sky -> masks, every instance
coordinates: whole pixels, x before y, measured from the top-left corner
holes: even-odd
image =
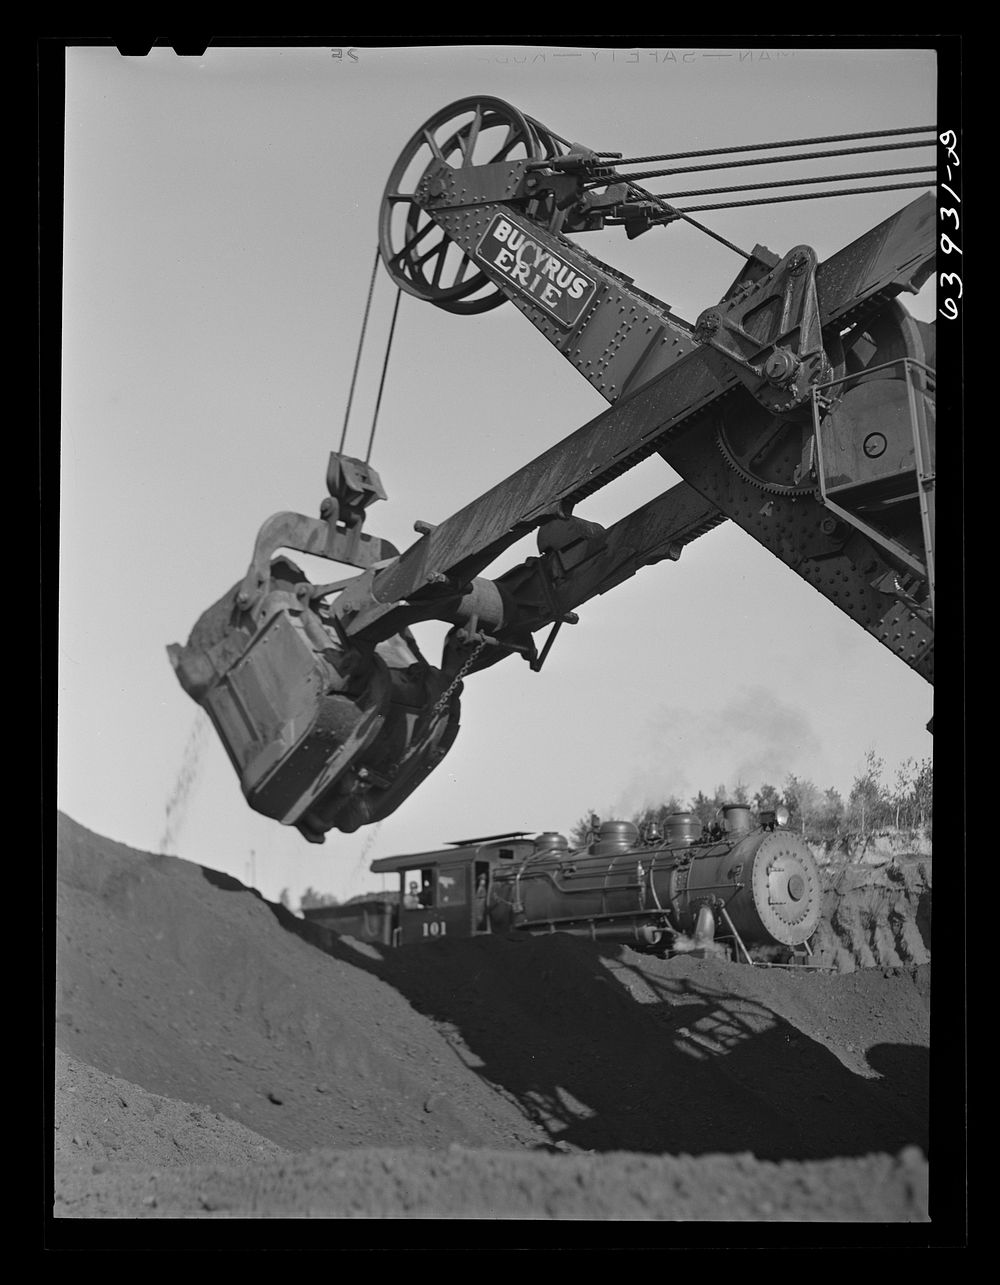
[[[660,46],[630,51],[588,45],[211,49],[200,59],[157,48],[141,59],[96,46],[66,50],[57,806],[89,829],[145,851],[166,851],[243,879],[274,900],[286,888],[294,904],[308,886],[343,899],[383,884],[366,869],[372,860],[476,835],[571,828],[586,811],[619,817],[671,796],[800,776],[847,793],[871,748],[894,767],[931,754],[932,687],[731,523],[581,609],[579,625],[563,629],[540,674],[514,657],[466,681],[459,738],[436,772],[384,823],[316,845],[249,809],[216,733],[176,682],[165,647],[185,640],[199,615],[246,572],[258,526],[275,511],[319,512],[328,455],[339,443],[387,178],[409,137],[442,106],[474,94],[498,97],[591,149],[637,155],[934,124],[936,71],[933,51]],[[606,403],[513,307],[458,317],[403,294],[372,458],[389,496],[370,511],[365,529],[402,549],[414,542],[413,521],[439,522],[600,413]],[[733,252],[682,223],[628,241],[620,228],[580,237],[581,244],[692,321],[727,289],[741,261]],[[919,190],[715,212],[697,217],[739,246],[813,245],[821,261],[917,197]],[[364,455],[396,288],[380,268],[346,449]],[[576,514],[608,526],[679,479],[656,456],[578,506]],[[915,164],[931,151],[805,163],[795,175]],[[437,663],[446,626],[432,623],[414,629],[425,655]],[[536,550],[528,538],[483,574],[497,576]],[[935,319],[932,285],[906,303],[920,320]],[[648,180],[653,191],[680,191],[678,180]],[[752,182],[778,175],[760,166]]]

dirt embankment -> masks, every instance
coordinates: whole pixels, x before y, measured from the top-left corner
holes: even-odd
[[[901,852],[876,863],[832,862],[820,867],[823,883],[823,918],[812,943],[816,963],[830,966],[842,972],[879,967],[912,967],[930,963],[932,870],[931,857]]]
[[[665,961],[565,937],[452,941],[388,953],[340,942],[318,950],[306,925],[226,876],[179,860],[135,852],[59,818],[56,1040],[55,1212],[66,1217],[438,1217],[921,1222],[927,1218],[929,968],[912,966],[841,973],[793,973],[683,957]]]

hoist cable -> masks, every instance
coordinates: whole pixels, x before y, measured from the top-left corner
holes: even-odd
[[[397,287],[397,295],[394,305],[383,365],[373,417],[369,440],[364,462],[367,464],[370,460],[376,429],[377,421],[385,383],[402,290]]]
[[[667,199],[674,200],[689,197],[725,194],[730,193],[782,187],[800,186],[815,183],[828,183],[869,178],[875,178],[918,173],[936,175],[936,169],[932,167],[918,166],[875,171],[867,171],[814,177],[711,188],[660,194]]]
[[[338,450],[338,454],[343,454],[348,428],[349,418],[357,379],[373,293],[380,254],[378,249],[376,249],[371,275],[354,367],[345,414],[342,433]]]
[[[732,250],[743,258],[748,260],[753,257],[750,253],[742,249],[682,211],[675,208],[664,199],[635,184],[629,183],[629,189],[639,194],[643,199],[651,200],[661,208],[676,217],[684,220],[696,228]]]
[[[630,182],[653,177],[671,176],[676,174],[773,164],[782,164],[800,160],[821,159],[828,157],[865,154],[883,151],[930,147],[934,145],[933,140],[927,142],[919,141],[885,144],[856,148],[837,149],[815,152],[805,152],[782,156],[735,160],[699,165],[656,169],[623,176],[613,169],[610,176],[585,180],[586,187],[603,187],[615,182]]]
[[[888,130],[871,131],[862,133],[812,137],[749,145],[622,158],[620,153],[596,152],[596,156],[614,159],[617,165],[645,163],[737,153],[795,146],[801,146],[852,141],[869,138],[891,137],[917,133],[935,133],[936,126],[923,126]]]
[[[928,182],[916,182],[856,188],[840,189],[830,191],[802,194],[789,194],[776,197],[712,204],[688,208],[698,211],[727,209],[749,206],[835,197],[905,189],[927,188]]]

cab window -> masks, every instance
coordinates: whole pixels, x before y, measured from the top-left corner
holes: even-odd
[[[418,910],[430,908],[434,905],[434,871],[430,868],[406,871],[402,874],[403,908],[409,910]]]
[[[466,877],[467,867],[463,865],[442,866],[439,871],[437,884],[438,890],[437,904],[442,907],[465,905],[467,901],[466,888]]]

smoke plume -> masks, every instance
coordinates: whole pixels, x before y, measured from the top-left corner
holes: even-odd
[[[672,793],[685,800],[699,790],[710,792],[721,783],[731,789],[741,782],[754,790],[764,782],[781,783],[790,773],[809,775],[822,760],[822,743],[805,713],[764,687],[746,688],[720,708],[661,705],[655,708],[637,740],[639,756],[629,785],[615,801],[613,815],[630,815],[644,807],[666,800]]]

